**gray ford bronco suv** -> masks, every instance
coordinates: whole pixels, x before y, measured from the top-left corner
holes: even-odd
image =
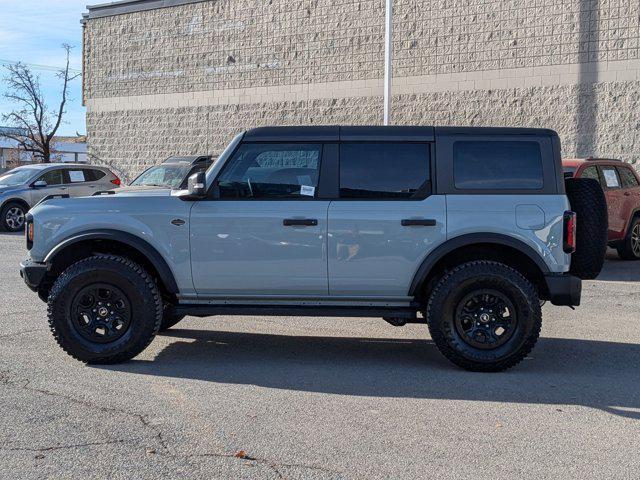
[[[67,353],[86,363],[113,363],[128,360],[140,353],[160,330],[173,326],[186,315],[295,315],[349,317],[381,317],[393,325],[427,323],[434,343],[447,358],[464,369],[495,372],[515,365],[531,351],[540,334],[542,301],[573,307],[580,304],[581,278],[595,278],[602,266],[606,241],[606,212],[600,184],[586,180],[563,180],[558,134],[539,129],[403,127],[265,127],[238,134],[209,170],[190,176],[188,190],[126,192],[118,195],[46,199],[27,214],[26,239],[30,257],[20,265],[24,280],[48,305],[49,324],[56,340]]]

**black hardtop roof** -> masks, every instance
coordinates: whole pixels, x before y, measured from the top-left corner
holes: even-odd
[[[182,163],[186,163],[193,164],[202,161],[212,160],[210,155],[191,155],[189,156],[173,156],[168,158],[162,162],[163,164]]]
[[[422,126],[275,126],[254,128],[245,132],[244,140],[254,142],[267,141],[370,141],[433,141],[436,135],[516,135],[557,136],[555,131],[547,129],[525,128],[487,127],[444,127]]]

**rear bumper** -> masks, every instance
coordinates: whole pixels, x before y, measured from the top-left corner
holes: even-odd
[[[30,258],[20,263],[20,274],[27,286],[32,290],[36,292],[44,279],[49,267],[46,264],[33,262]]]
[[[569,274],[558,274],[554,275],[546,275],[545,280],[551,303],[560,306],[579,306],[581,299],[582,281],[578,278]]]

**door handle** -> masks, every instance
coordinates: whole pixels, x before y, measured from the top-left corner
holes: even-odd
[[[401,225],[404,226],[436,226],[438,222],[434,219],[402,219],[401,221]]]
[[[624,196],[630,196],[631,194],[630,192],[626,191],[624,192]]]
[[[316,219],[284,219],[283,222],[283,226],[317,226],[318,224],[318,220]]]

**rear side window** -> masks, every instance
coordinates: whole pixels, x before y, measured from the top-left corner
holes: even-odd
[[[541,150],[539,143],[522,141],[456,141],[453,148],[454,180],[455,188],[463,190],[538,190],[543,188],[544,182]]]
[[[269,199],[308,198],[315,197],[319,175],[320,159],[322,147],[318,144],[242,144],[218,179],[220,198]]]
[[[636,177],[631,170],[627,167],[618,167],[618,171],[624,188],[631,188],[639,186],[639,183]]]
[[[611,188],[613,189],[621,187],[620,179],[618,175],[617,171],[615,167],[602,167],[602,172],[606,188]]]
[[[428,192],[430,179],[430,157],[428,144],[394,143],[345,143],[340,146],[340,198],[369,199],[399,199],[424,198]]]

